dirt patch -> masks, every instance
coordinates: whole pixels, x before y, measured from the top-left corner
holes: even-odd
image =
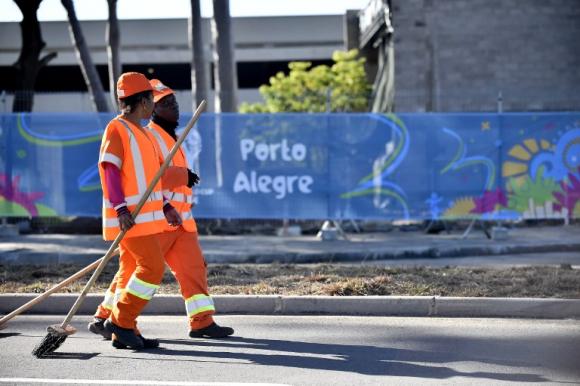
[[[569,266],[555,267],[521,267],[494,269],[490,268],[445,267],[441,268],[412,267],[406,268],[389,268],[351,264],[239,264],[233,265],[209,265],[208,270],[208,280],[212,294],[244,294],[313,295],[349,296],[358,295],[413,295],[436,296],[501,297],[535,297],[580,298],[580,271]],[[40,293],[81,269],[80,265],[62,264],[57,266],[27,266],[0,265],[0,293]],[[109,264],[91,292],[104,292],[116,272],[117,264]],[[178,293],[179,287],[171,273],[166,272],[160,293]],[[65,293],[79,292],[91,276],[87,276],[81,280],[68,286],[59,292]]]

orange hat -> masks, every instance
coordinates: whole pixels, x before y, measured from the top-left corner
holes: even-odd
[[[153,90],[153,94],[154,102],[156,103],[163,98],[168,95],[174,94],[174,91],[162,83],[159,79],[153,79],[149,81],[151,86],[152,86]]]
[[[143,74],[136,72],[128,72],[122,74],[119,78],[117,82],[117,92],[118,98],[125,98],[140,92],[147,91],[152,91],[152,88],[147,78]]]

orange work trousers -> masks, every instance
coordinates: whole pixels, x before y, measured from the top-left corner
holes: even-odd
[[[165,232],[155,235],[162,254],[166,262],[179,284],[181,293],[185,303],[186,312],[188,316],[190,329],[195,330],[209,326],[214,322],[213,317],[215,310],[207,285],[207,271],[205,261],[198,239],[197,233],[185,231],[181,225],[174,231]],[[98,308],[95,317],[108,318],[111,314],[112,306],[122,298],[128,281],[132,274],[129,264],[124,264],[121,256],[120,263],[120,268],[110,286],[103,302]]]
[[[115,285],[121,288],[134,287],[138,290],[121,292],[117,301],[111,307],[110,316],[113,323],[124,328],[135,328],[137,318],[152,296],[162,280],[164,269],[164,263],[163,256],[159,241],[154,235],[148,235],[123,239],[120,244],[119,270],[116,276]]]

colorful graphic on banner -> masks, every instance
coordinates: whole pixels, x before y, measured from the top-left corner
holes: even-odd
[[[413,114],[389,115],[365,114],[277,114],[271,115],[203,114],[183,146],[190,166],[200,174],[202,182],[195,190],[196,204],[193,215],[200,218],[384,219],[455,219],[580,218],[580,113],[547,113],[543,114]],[[113,116],[109,114],[33,114],[0,114],[0,143],[3,147],[0,163],[0,216],[100,215],[102,198],[97,168],[98,150],[103,129]]]

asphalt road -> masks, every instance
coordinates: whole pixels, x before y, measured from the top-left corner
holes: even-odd
[[[482,385],[520,383],[539,384],[580,384],[580,322],[571,320],[471,319],[312,316],[220,316],[217,322],[236,328],[236,336],[223,340],[193,340],[185,336],[186,328],[183,317],[151,316],[141,318],[140,327],[146,336],[162,339],[162,348],[149,351],[136,352],[115,349],[84,330],[88,317],[75,318],[75,324],[81,331],[67,339],[62,347],[50,358],[36,359],[29,353],[43,337],[45,327],[60,321],[64,317],[36,316],[23,316],[0,332],[0,384],[67,384],[236,385],[241,384],[330,385],[443,384]]]

